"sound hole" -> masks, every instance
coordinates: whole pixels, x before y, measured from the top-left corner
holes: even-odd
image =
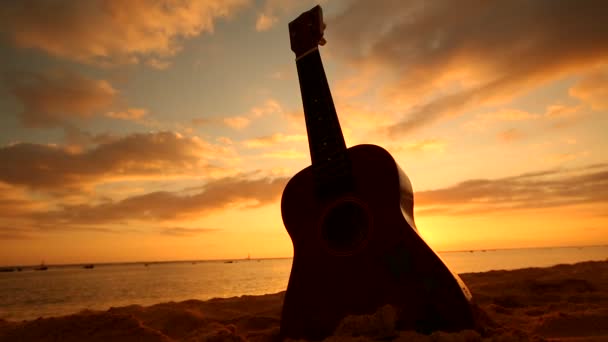
[[[321,229],[322,237],[327,247],[333,252],[337,254],[351,254],[357,251],[365,242],[369,234],[369,218],[366,210],[363,205],[353,200],[344,200],[331,207],[325,215],[322,224]]]

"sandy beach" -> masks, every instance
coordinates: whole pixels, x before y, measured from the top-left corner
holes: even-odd
[[[429,336],[395,329],[394,309],[388,306],[369,316],[347,317],[327,341],[395,340],[404,341],[608,341],[608,260],[600,262],[585,262],[572,265],[560,265],[548,268],[530,268],[508,271],[493,271],[481,273],[467,273],[461,275],[473,294],[478,317],[478,327],[474,330],[450,334],[437,332]],[[106,311],[83,311],[77,314],[59,317],[51,317],[19,322],[0,320],[0,341],[247,341],[274,341],[278,336],[283,293],[213,299],[206,301],[193,300],[163,303],[145,307],[137,305],[113,308]]]

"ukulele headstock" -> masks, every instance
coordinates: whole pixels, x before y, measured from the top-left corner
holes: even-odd
[[[316,48],[320,45],[324,45],[326,42],[323,36],[324,30],[326,26],[323,20],[322,8],[318,5],[308,11],[303,13],[294,20],[289,23],[289,28],[291,47],[292,51],[296,54],[296,58],[301,56],[307,52]]]

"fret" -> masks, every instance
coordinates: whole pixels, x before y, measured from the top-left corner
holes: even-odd
[[[352,179],[346,146],[323,66],[320,54],[317,48],[296,61],[304,110],[313,173],[318,193],[323,196],[328,196],[337,192],[352,191]]]

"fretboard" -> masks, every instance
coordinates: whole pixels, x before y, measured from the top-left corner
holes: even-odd
[[[320,54],[317,49],[300,58],[296,62],[305,117],[312,166],[318,193],[323,196],[333,194],[337,192],[346,192],[351,190],[352,184],[352,177],[344,139],[324,70]]]

